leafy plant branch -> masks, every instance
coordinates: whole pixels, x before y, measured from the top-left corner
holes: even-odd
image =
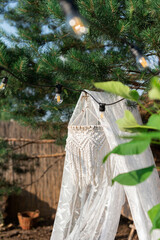
[[[126,155],[130,155],[139,154],[143,152],[148,148],[151,143],[160,145],[160,107],[159,103],[160,97],[160,78],[158,76],[151,78],[151,87],[148,92],[148,96],[150,100],[154,100],[154,105],[152,111],[144,106],[142,102],[139,94],[136,90],[132,90],[127,86],[126,86],[120,82],[115,82],[113,81],[109,82],[105,82],[95,83],[96,87],[117,95],[137,103],[141,107],[150,114],[150,116],[146,124],[141,124],[143,125],[138,124],[131,111],[126,110],[122,119],[117,120],[118,127],[123,131],[132,133],[131,135],[125,136],[121,136],[123,139],[130,140],[125,143],[120,144],[113,149],[104,157],[103,162],[106,162],[108,158],[111,154]],[[147,179],[152,173],[156,165],[153,165],[146,168],[140,169],[125,173],[121,174],[112,179],[112,184],[117,181],[119,184],[133,186],[141,183]],[[151,231],[155,229],[160,229],[160,203],[148,211],[148,214],[152,223],[152,227]]]

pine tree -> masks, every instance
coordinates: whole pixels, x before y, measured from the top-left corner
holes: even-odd
[[[139,87],[143,89],[141,83],[146,82],[155,74],[159,71],[159,66],[154,66],[155,69],[142,71],[137,68],[136,61],[130,50],[130,45],[135,45],[142,49],[145,56],[154,59],[153,56],[160,58],[159,38],[160,32],[159,24],[160,16],[160,4],[158,0],[86,0],[87,1],[78,0],[77,3],[81,14],[88,20],[90,27],[89,33],[79,38],[74,37],[68,30],[63,12],[58,1],[45,0],[41,1],[35,0],[18,0],[15,8],[7,9],[4,14],[6,20],[10,21],[17,29],[19,35],[7,34],[3,30],[0,34],[10,41],[10,47],[1,41],[0,48],[0,64],[1,76],[7,76],[9,79],[5,93],[1,93],[1,98],[0,105],[1,111],[6,111],[10,113],[12,117],[22,122],[26,122],[32,125],[42,125],[43,121],[46,128],[57,122],[61,125],[64,121],[68,121],[79,96],[79,93],[67,90],[64,91],[64,103],[57,107],[53,102],[54,92],[54,87],[40,87],[40,85],[50,86],[59,83],[72,89],[95,89],[93,83],[98,82],[115,80],[123,82],[133,88]],[[3,4],[7,4],[12,1],[3,1]]]

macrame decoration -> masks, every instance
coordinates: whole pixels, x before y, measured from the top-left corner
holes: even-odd
[[[114,240],[116,235],[122,207],[125,201],[125,195],[127,198],[138,235],[139,240],[157,240],[160,236],[160,232],[157,230],[150,234],[151,224],[147,211],[160,202],[160,184],[158,174],[156,168],[147,180],[142,183],[135,186],[123,186],[117,183],[111,184],[112,178],[122,173],[150,166],[154,164],[154,160],[150,148],[140,155],[126,156],[122,156],[111,154],[106,163],[102,164],[103,157],[112,149],[124,141],[118,136],[122,134],[116,124],[116,120],[123,117],[125,109],[127,109],[125,101],[122,101],[114,105],[106,107],[103,119],[100,118],[99,107],[97,103],[86,93],[81,93],[81,95],[68,126],[68,136],[66,146],[66,155],[60,197],[55,221],[51,238],[51,240]],[[116,96],[102,92],[89,92],[100,102],[110,103],[119,100]],[[141,123],[141,119],[137,109],[133,109],[132,112],[139,123]]]

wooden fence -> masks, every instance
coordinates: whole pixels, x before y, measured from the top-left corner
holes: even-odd
[[[54,217],[58,202],[60,190],[63,168],[65,152],[63,146],[57,146],[54,140],[40,140],[43,133],[41,130],[35,131],[28,127],[20,126],[16,121],[12,121],[8,122],[0,122],[0,137],[5,139],[15,147],[15,153],[22,154],[26,154],[31,157],[27,161],[19,161],[19,165],[22,162],[25,170],[28,169],[28,172],[24,173],[15,174],[14,167],[14,163],[12,159],[10,161],[10,165],[8,170],[4,173],[4,177],[8,180],[12,182],[16,181],[23,189],[21,194],[17,196],[12,196],[9,200],[8,209],[8,213],[11,219],[16,217],[18,211],[22,211],[39,209],[42,217]]]

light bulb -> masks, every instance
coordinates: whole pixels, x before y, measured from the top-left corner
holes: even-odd
[[[89,32],[89,28],[88,25],[84,19],[79,15],[72,15],[68,17],[67,16],[67,21],[69,25],[72,29],[74,33],[78,36],[80,36],[84,34],[87,34]]]
[[[104,117],[105,108],[105,104],[104,103],[100,103],[99,106],[100,115],[100,119],[103,119]]]
[[[2,83],[0,85],[0,90],[4,90],[5,89],[5,85],[6,84]]]
[[[55,88],[55,94],[56,92],[54,99],[55,104],[59,105],[63,102],[63,98],[61,92],[62,94],[62,85],[61,84],[57,84]]]
[[[133,54],[136,58],[136,62],[138,66],[141,70],[147,68],[148,66],[147,60],[145,58],[142,54],[140,50],[136,47],[135,46],[131,46],[131,50]]]
[[[6,77],[4,77],[1,82],[0,86],[0,90],[4,90],[6,87],[8,80],[8,78]]]
[[[57,93],[56,92],[54,99],[55,104],[59,105],[63,102],[63,98],[61,94]]]
[[[148,66],[148,64],[146,60],[143,56],[139,56],[141,57],[138,57],[137,62],[139,62],[143,68],[149,67]]]
[[[103,119],[104,117],[104,112],[100,112],[100,118]]]
[[[87,21],[80,15],[78,7],[75,0],[60,0],[60,5],[62,9],[63,10],[66,17],[67,24],[71,27],[74,33],[78,36],[80,36],[89,32],[89,27]]]

